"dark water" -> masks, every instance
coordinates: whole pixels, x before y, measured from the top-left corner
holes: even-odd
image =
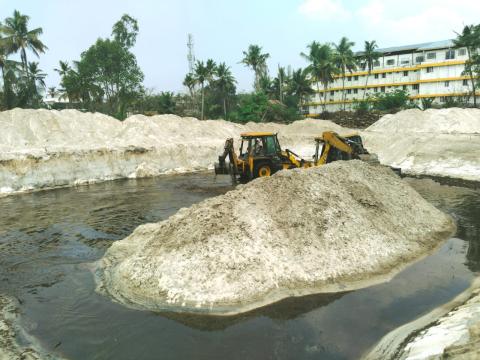
[[[458,222],[458,233],[437,252],[405,270],[388,283],[342,294],[309,296],[298,299],[292,299],[236,317],[221,318],[130,310],[96,293],[90,263],[100,258],[112,242],[129,234],[140,224],[164,219],[179,209],[228,190],[228,181],[214,183],[211,176],[204,173],[142,180],[119,181],[70,189],[64,189],[0,198],[0,292],[20,299],[23,326],[50,352],[74,359],[355,359],[389,331],[448,301],[469,286],[470,281],[480,269],[480,191],[458,187],[442,186],[428,180],[411,180],[412,185],[432,203],[454,216]]]

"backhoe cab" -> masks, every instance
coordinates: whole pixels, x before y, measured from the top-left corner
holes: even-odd
[[[241,144],[239,150],[239,155],[236,154],[232,137],[226,141],[223,154],[219,158],[219,162],[215,164],[215,174],[229,174],[234,184],[238,181],[243,183],[259,177],[269,176],[280,170],[301,167],[309,167],[313,165],[312,163],[304,160],[289,150],[282,151],[278,139],[277,134],[266,132],[241,133]],[[225,162],[228,155],[229,163]]]

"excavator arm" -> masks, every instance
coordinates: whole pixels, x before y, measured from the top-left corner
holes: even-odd
[[[233,185],[237,183],[237,176],[239,173],[238,167],[239,165],[239,161],[237,156],[234,150],[234,142],[232,137],[226,140],[224,147],[224,151],[218,158],[219,162],[214,164],[215,172],[216,175],[222,174],[227,175],[231,175]],[[228,155],[229,163],[227,167],[226,159]]]

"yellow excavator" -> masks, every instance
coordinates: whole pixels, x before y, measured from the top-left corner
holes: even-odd
[[[378,159],[375,154],[370,154],[363,146],[361,137],[357,134],[348,135],[343,137],[334,132],[327,131],[320,136],[315,138],[315,153],[312,161],[306,160],[288,149],[282,151],[278,139],[277,134],[268,132],[241,133],[241,144],[238,156],[235,152],[233,138],[227,139],[224,147],[224,151],[215,165],[215,175],[226,174],[231,176],[233,185],[239,182],[244,183],[259,177],[269,176],[282,169],[305,168],[324,165],[333,161],[359,159],[374,164],[379,164]],[[228,156],[229,163],[225,162]]]

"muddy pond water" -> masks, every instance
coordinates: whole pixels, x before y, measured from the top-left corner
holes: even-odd
[[[407,179],[430,202],[454,216],[458,225],[458,233],[437,251],[399,274],[391,282],[356,291],[331,295],[314,295],[285,301],[235,317],[211,317],[131,310],[96,293],[91,264],[102,256],[111,243],[128,235],[140,224],[165,219],[179,209],[229,190],[228,179],[215,179],[209,174],[197,174],[163,176],[154,179],[124,180],[66,189],[60,189],[0,198],[0,293],[16,297],[20,302],[21,325],[51,354],[73,359],[342,359],[356,359],[389,331],[424,314],[440,304],[447,302],[465,289],[480,270],[480,190],[440,185],[430,180]]]

